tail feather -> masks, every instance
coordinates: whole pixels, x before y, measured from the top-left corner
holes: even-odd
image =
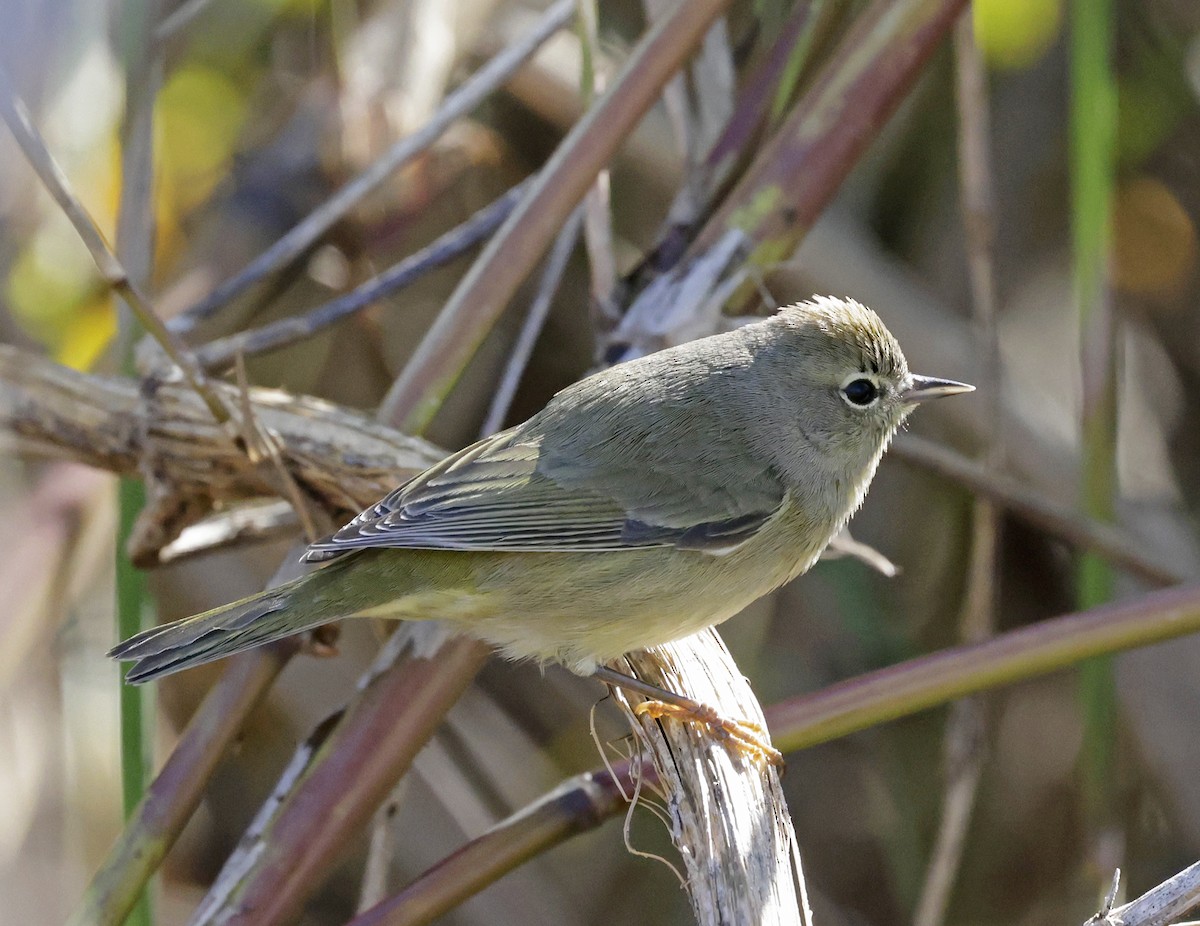
[[[187,618],[144,631],[116,646],[109,654],[114,659],[136,662],[125,677],[130,684],[140,684],[171,673],[219,659],[256,646],[319,626],[341,616],[318,609],[315,613],[294,607],[296,589],[305,582],[303,578],[275,589]]]

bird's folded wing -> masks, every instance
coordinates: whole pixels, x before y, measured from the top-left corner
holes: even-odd
[[[751,537],[775,514],[783,500],[783,489],[774,478],[761,474],[734,487],[708,484],[701,474],[656,470],[652,463],[632,457],[619,467],[611,458],[591,471],[585,459],[573,460],[569,467],[548,459],[536,438],[523,440],[510,430],[471,445],[406,483],[330,537],[310,546],[305,558],[313,562],[365,547],[513,551],[608,551],[650,546],[673,546],[718,554],[730,551]]]

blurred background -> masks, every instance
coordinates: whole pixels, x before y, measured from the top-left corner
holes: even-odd
[[[976,0],[969,12],[986,69],[994,209],[997,370],[975,325],[961,200],[954,54],[947,40],[795,254],[761,278],[758,312],[820,292],[852,296],[874,307],[900,340],[915,371],[976,382],[977,396],[920,411],[910,432],[998,464],[1044,497],[1073,503],[1080,483],[1081,341],[1073,263],[1069,5],[1061,0]],[[154,104],[153,299],[165,316],[180,312],[233,274],[435,111],[447,92],[532,23],[542,7],[512,0],[187,0],[158,11],[161,79]],[[65,920],[121,826],[117,667],[103,656],[115,640],[116,479],[72,463],[7,454],[0,461],[0,760],[0,922],[51,923]],[[1085,697],[1075,673],[1061,673],[988,695],[975,752],[982,771],[945,922],[1043,924],[1080,921],[1095,910],[1115,862],[1136,894],[1200,857],[1200,646],[1185,639],[1123,656],[1116,663],[1116,711],[1104,774],[1112,783],[1100,844],[1086,802]],[[1113,7],[1117,98],[1111,259],[1105,277],[1119,320],[1116,519],[1144,555],[1180,577],[1200,572],[1200,312],[1196,228],[1200,204],[1200,7],[1188,0],[1118,0]],[[721,629],[764,705],[961,640],[974,505],[968,490],[896,454],[887,458],[852,531],[901,570],[889,579],[854,558],[829,561]],[[193,343],[303,312],[348,290],[462,222],[543,163],[583,109],[581,39],[569,28],[423,154],[376,189],[270,285],[223,310]],[[946,783],[948,710],[938,709],[790,756],[786,785],[819,925],[910,922],[934,859]],[[391,840],[385,879],[393,891],[486,827],[599,761],[588,714],[604,693],[592,681],[493,660],[420,758],[377,837]],[[83,203],[111,240],[116,240],[126,63],[137,3],[0,0],[0,59]],[[345,703],[380,640],[378,627],[345,627],[336,659],[295,658],[225,761],[156,884],[156,922],[185,923],[296,747],[318,722]],[[81,370],[114,373],[115,306],[89,255],[7,134],[0,130],[0,339]],[[664,866],[628,854],[614,821],[527,864],[445,918],[445,923],[689,923],[688,900]],[[466,256],[315,337],[245,361],[249,380],[370,410],[380,401],[469,264]],[[669,106],[656,106],[611,164],[612,252],[618,273],[630,272],[657,239],[694,153],[679,141]],[[993,573],[996,630],[1016,628],[1078,607],[1077,550],[1002,511]],[[519,422],[596,363],[598,317],[584,248],[576,248],[505,421]],[[262,588],[291,545],[281,538],[158,568],[148,578],[159,618],[169,620]],[[525,316],[531,290],[514,300],[425,435],[445,448],[477,437]],[[726,26],[734,79],[743,82],[794,8],[784,0],[734,2]],[[211,666],[170,679],[158,688],[154,748],[160,762],[220,668]],[[359,903],[371,835],[365,832],[309,907],[306,922],[344,923]],[[611,77],[645,28],[648,2],[601,0],[596,73]],[[670,856],[665,827],[645,812],[634,817],[633,844]],[[824,59],[865,4],[830,1]],[[1132,597],[1149,587],[1118,570],[1112,594]],[[619,741],[625,729],[602,704],[600,736]]]

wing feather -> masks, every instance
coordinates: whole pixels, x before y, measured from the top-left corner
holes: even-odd
[[[724,511],[696,512],[700,519],[685,525],[679,523],[686,506],[678,499],[663,498],[663,519],[655,519],[653,499],[647,499],[635,516],[609,494],[574,483],[566,488],[538,470],[540,448],[537,442],[513,443],[513,432],[505,432],[464,449],[406,483],[330,537],[310,545],[304,558],[317,561],[362,548],[393,548],[554,552],[609,551],[665,545],[723,554],[751,537],[773,514],[779,503],[763,506],[762,510],[723,518]]]
[[[749,445],[745,429],[746,410],[719,398],[747,361],[741,354],[716,357],[708,366],[676,362],[668,352],[619,365],[567,388],[525,424],[482,440],[444,459],[366,510],[331,537],[311,545],[305,559],[320,560],[358,549],[397,548],[554,552],[605,551],[664,545],[722,555],[753,537],[780,508],[785,494],[780,478]],[[690,397],[687,412],[679,405],[684,394]]]

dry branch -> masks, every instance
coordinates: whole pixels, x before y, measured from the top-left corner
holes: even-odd
[[[1161,883],[1129,903],[1116,908],[1105,909],[1087,921],[1083,926],[1168,926],[1173,923],[1178,923],[1181,916],[1200,905],[1200,862],[1197,862]],[[1114,880],[1113,894],[1115,895],[1120,873],[1119,870]],[[1111,901],[1105,904],[1111,908]]]
[[[254,926],[294,923],[299,919],[304,902],[316,886],[324,882],[352,835],[362,830],[486,659],[488,649],[475,641],[458,637],[444,646],[433,661],[419,657],[371,674],[344,715],[333,719],[315,749],[302,749],[235,853],[225,864],[193,921],[198,925]],[[343,797],[332,807],[331,794]],[[393,709],[396,704],[406,705],[403,712]]]
[[[1151,548],[1150,543],[1113,525],[1084,515],[1073,506],[1041,491],[1030,489],[1028,482],[1009,474],[995,471],[940,444],[907,433],[899,435],[890,452],[895,457],[947,478],[981,496],[989,498],[1012,514],[1051,536],[1057,537],[1077,548],[1094,551],[1109,562],[1154,585],[1165,586],[1186,581],[1192,576],[1165,563],[1161,554]]]
[[[16,450],[72,459],[114,472],[145,475],[153,504],[135,540],[134,558],[141,563],[157,561],[157,551],[187,526],[229,503],[276,494],[270,478],[217,424],[200,398],[182,383],[146,383],[82,374],[13,347],[0,345],[0,439],[13,443]],[[398,480],[437,461],[443,455],[429,443],[405,436],[364,416],[321,400],[269,389],[251,388],[248,399],[257,425],[278,439],[282,461],[302,492],[332,512],[354,513],[395,487]],[[230,408],[240,408],[238,390],[231,386],[214,384]]]
[[[795,924],[809,926],[812,922],[795,834],[780,782],[779,769],[717,738],[699,724],[664,718],[658,721],[635,717],[624,692],[617,691],[616,700],[640,726],[667,800],[672,836],[680,850],[693,909],[701,926],[731,923]],[[767,727],[761,706],[715,630],[710,628],[693,636],[624,657],[620,669],[672,691],[683,691],[704,704],[719,705],[726,718]]]

